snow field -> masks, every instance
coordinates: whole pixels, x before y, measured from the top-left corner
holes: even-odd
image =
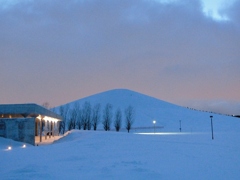
[[[30,177],[36,179],[120,179],[238,179],[240,176],[240,159],[239,154],[240,146],[238,137],[240,133],[216,133],[216,138],[212,141],[210,133],[192,133],[181,135],[146,135],[121,132],[84,131],[74,130],[67,136],[50,145],[35,147],[29,146],[25,149],[18,147],[19,142],[12,142],[16,147],[9,151],[1,150],[0,155],[1,167],[0,169],[1,179],[29,179]]]

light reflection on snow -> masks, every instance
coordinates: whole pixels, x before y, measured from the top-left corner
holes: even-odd
[[[149,132],[145,132],[147,133],[141,132],[143,133],[135,133],[133,134],[147,135],[188,135],[193,133],[186,132],[182,133],[184,132],[155,132],[157,133]]]

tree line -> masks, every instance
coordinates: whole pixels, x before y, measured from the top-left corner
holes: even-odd
[[[128,132],[130,131],[134,122],[135,113],[135,109],[130,105],[124,109],[124,114],[120,108],[116,109],[114,113],[113,108],[113,106],[109,103],[107,103],[103,109],[102,111],[100,102],[92,106],[90,102],[86,101],[81,107],[80,104],[76,102],[71,108],[69,104],[60,106],[58,109],[54,108],[52,110],[62,116],[63,120],[60,123],[59,129],[59,133],[60,133],[64,134],[66,130],[71,131],[69,130],[75,129],[92,130],[90,129],[97,130],[98,127],[101,122],[105,131],[109,131],[113,122],[114,127],[117,132],[122,128],[123,124],[124,121],[125,123],[125,127]]]

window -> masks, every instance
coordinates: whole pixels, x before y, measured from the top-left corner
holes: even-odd
[[[0,130],[5,130],[5,123],[1,122],[0,123]]]

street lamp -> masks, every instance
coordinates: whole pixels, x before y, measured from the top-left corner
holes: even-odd
[[[180,130],[181,133],[181,120],[179,120],[180,126],[179,130]]]
[[[153,120],[154,128],[154,135],[155,133],[155,126],[156,122],[157,121]]]
[[[210,116],[211,120],[211,125],[212,137],[212,141],[214,139],[213,132],[213,124],[212,120],[213,116],[212,115]]]

